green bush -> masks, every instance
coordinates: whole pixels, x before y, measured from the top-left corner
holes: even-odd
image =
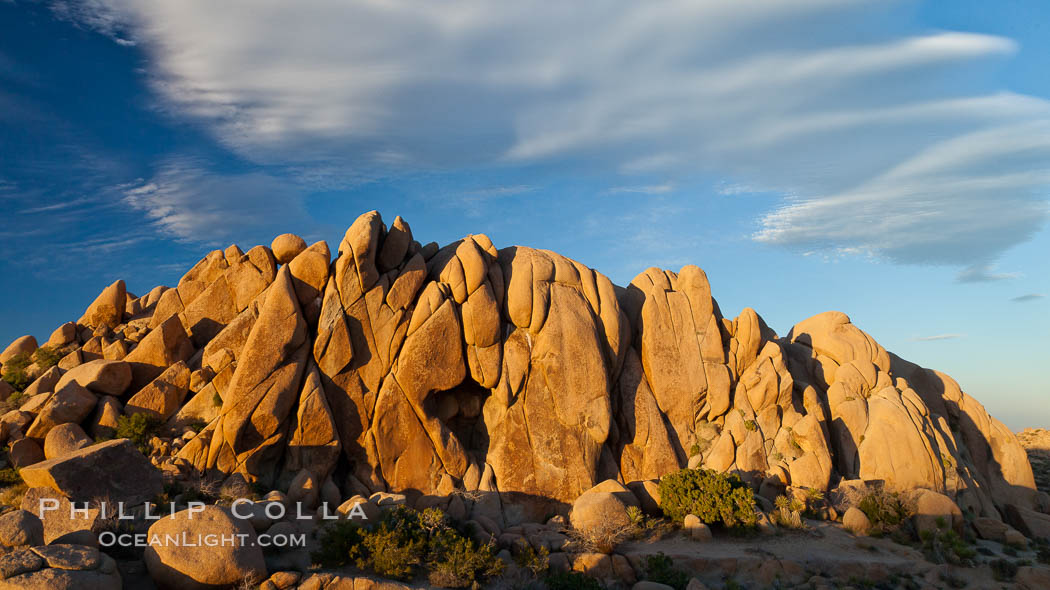
[[[358,568],[371,570],[383,577],[405,580],[410,580],[414,575],[416,566],[420,564],[425,548],[425,542],[406,531],[388,528],[384,523],[378,530],[367,533],[358,548],[364,548],[356,561]]]
[[[595,579],[578,572],[557,572],[548,576],[543,580],[549,590],[602,590],[601,584]]]
[[[157,416],[147,413],[137,413],[130,416],[124,415],[118,417],[118,422],[114,438],[126,438],[131,440],[142,453],[148,455],[150,451],[149,441],[154,436],[161,426],[161,421]]]
[[[359,525],[347,520],[339,520],[331,523],[324,528],[320,537],[319,548],[311,554],[312,562],[327,568],[334,568],[344,566],[351,562],[351,551],[363,541],[362,529]]]
[[[676,590],[684,590],[689,583],[691,577],[686,573],[673,567],[673,560],[661,552],[656,555],[651,555],[646,558],[645,571],[646,571],[645,578],[650,581],[670,586]]]
[[[431,508],[421,512],[401,507],[386,513],[378,523],[370,528],[360,527],[347,521],[341,521],[328,526],[322,535],[319,550],[312,554],[313,561],[325,567],[339,567],[352,562],[359,568],[388,578],[410,580],[423,571],[432,585],[451,588],[470,587],[502,573],[504,563],[497,558],[493,544],[479,545],[451,524],[440,510]]]
[[[3,364],[2,369],[3,374],[1,378],[18,391],[22,391],[31,384],[31,380],[25,370],[32,362],[29,353],[21,353],[13,357]]]
[[[37,349],[33,354],[33,358],[37,365],[43,369],[46,370],[56,365],[63,357],[62,352],[56,348],[46,345]]]
[[[435,586],[450,588],[466,588],[472,586],[477,580],[484,580],[502,573],[504,563],[496,557],[493,544],[487,544],[479,547],[473,540],[466,538],[451,530],[445,530],[438,533],[431,538],[428,581]]]
[[[705,469],[684,469],[663,477],[659,485],[661,508],[668,517],[677,522],[681,522],[688,514],[694,514],[703,522],[708,524],[721,523],[730,528],[741,525],[753,526],[757,521],[753,491],[736,474],[725,474]]]
[[[16,391],[11,394],[8,397],[1,405],[4,413],[8,411],[19,409],[29,397],[24,391]]]
[[[1019,566],[1010,560],[999,558],[988,563],[991,567],[994,579],[1001,582],[1007,582],[1013,580],[1019,570]]]
[[[897,529],[909,520],[911,513],[901,496],[896,493],[890,493],[880,490],[870,490],[860,501],[857,506],[868,518],[872,525],[882,532],[891,532]]]
[[[941,529],[934,531],[922,531],[919,536],[922,543],[923,552],[929,561],[936,563],[947,563],[955,565],[965,564],[974,559],[978,552],[972,547],[954,531]]]
[[[22,480],[16,468],[10,467],[9,466],[8,468],[0,469],[0,487],[22,483]]]
[[[549,569],[549,557],[550,553],[548,548],[541,545],[539,551],[535,550],[532,545],[523,539],[517,542],[513,557],[515,562],[518,567],[530,573],[533,577],[538,578],[546,574]]]

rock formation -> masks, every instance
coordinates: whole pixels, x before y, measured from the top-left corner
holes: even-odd
[[[235,246],[209,253],[172,288],[157,287],[141,298],[126,292],[123,280],[106,288],[77,321],[57,328],[48,345],[65,356],[50,372],[34,363],[23,370],[38,376],[29,401],[1,417],[7,444],[28,439],[38,453],[54,427],[75,422],[93,434],[113,427],[120,413],[145,412],[164,420],[183,444],[165,468],[219,475],[239,474],[247,481],[285,489],[299,476],[342,492],[342,497],[379,492],[444,495],[455,489],[497,492],[494,519],[533,513],[552,502],[565,506],[600,482],[616,479],[632,489],[686,465],[739,472],[752,484],[828,489],[843,480],[880,480],[889,488],[926,489],[948,497],[972,516],[1002,519],[1009,512],[1035,510],[1040,502],[1025,451],[1010,432],[948,376],[893,356],[838,311],[809,317],[778,337],[752,308],[733,318],[723,317],[704,272],[691,264],[676,272],[650,268],[622,288],[598,272],[556,253],[519,246],[497,249],[485,235],[471,235],[446,246],[421,245],[400,216],[387,228],[376,211],[359,217],[347,231],[333,260],[324,241],[309,246],[290,234],[244,252]],[[4,350],[5,363],[36,349],[36,341],[24,337]]]

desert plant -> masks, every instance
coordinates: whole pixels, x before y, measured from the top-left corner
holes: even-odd
[[[688,514],[694,514],[703,522],[709,524],[720,523],[729,528],[741,525],[753,526],[757,521],[753,491],[736,474],[725,474],[705,469],[684,469],[663,477],[660,482],[661,508],[668,517],[677,522],[681,522]]]
[[[515,564],[520,568],[530,573],[533,577],[538,578],[545,574],[549,568],[549,557],[550,553],[548,548],[541,545],[538,551],[534,549],[530,543],[523,539],[518,541],[515,548],[514,557]]]
[[[34,361],[41,369],[46,370],[56,365],[63,357],[62,353],[58,348],[46,345],[37,349],[32,356]]]
[[[1013,580],[1019,570],[1019,566],[1012,561],[1000,558],[989,562],[993,575],[994,579],[1001,582],[1007,582]]]
[[[354,549],[363,549],[355,562],[360,569],[370,569],[381,576],[408,581],[413,577],[416,567],[422,563],[422,556],[425,549],[425,542],[408,531],[391,528],[385,522],[379,528],[364,535],[360,544],[351,549],[351,555],[355,554]]]
[[[920,532],[920,538],[924,555],[933,563],[949,563],[954,565],[965,564],[971,561],[977,555],[977,551],[966,543],[954,530],[940,528],[936,530],[928,530]]]
[[[124,415],[118,417],[115,438],[126,438],[132,441],[143,454],[149,455],[150,451],[149,441],[154,436],[161,426],[161,421],[157,416],[147,413],[137,413],[130,416]]]
[[[4,413],[19,409],[27,400],[29,396],[23,391],[15,391],[8,396],[7,399],[0,403],[0,410]]]
[[[790,498],[784,494],[776,498],[775,503],[775,510],[772,515],[774,522],[779,525],[786,528],[800,529],[804,527],[802,516],[802,511],[806,509],[806,505],[802,502],[794,498]]]
[[[352,563],[361,569],[370,571],[384,577],[405,580],[413,579],[421,571],[425,572],[430,584],[441,587],[469,587],[500,574],[504,563],[496,557],[494,543],[479,545],[455,527],[439,509],[433,508],[419,512],[408,508],[400,507],[386,513],[379,522],[371,527],[361,527],[348,521],[337,521],[327,526],[321,536],[319,549],[310,555],[314,562],[325,567],[337,567]]]
[[[565,531],[570,540],[573,549],[582,552],[593,552],[609,554],[620,544],[635,535],[636,528],[629,525],[625,527],[621,519],[610,513],[603,513],[596,524],[582,529],[570,528]]]
[[[651,555],[646,558],[645,567],[645,578],[650,581],[666,585],[679,590],[684,590],[689,583],[690,577],[687,573],[675,568],[671,558],[661,552],[655,555]]]
[[[10,385],[17,391],[22,391],[32,382],[25,369],[32,363],[29,353],[21,353],[14,356],[4,363],[2,369],[2,379]]]
[[[321,532],[317,549],[311,553],[312,562],[327,568],[341,567],[350,563],[352,549],[361,543],[363,539],[361,527],[351,521],[345,520],[338,520],[328,524]]]
[[[478,547],[475,542],[448,530],[436,533],[430,540],[430,547],[428,559],[428,581],[435,586],[450,588],[464,588],[472,586],[475,582],[493,577],[502,573],[504,564],[495,554],[494,540]]]
[[[868,518],[874,528],[880,533],[886,533],[895,531],[908,522],[911,516],[911,512],[906,501],[900,494],[879,489],[869,489],[856,505]]]

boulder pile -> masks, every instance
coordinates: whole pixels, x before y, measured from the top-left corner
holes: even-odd
[[[520,246],[498,249],[485,235],[472,235],[445,246],[420,243],[400,216],[388,227],[374,210],[350,225],[334,257],[325,241],[310,245],[290,233],[244,252],[235,245],[209,253],[171,288],[159,286],[138,298],[118,280],[103,291],[77,321],[58,326],[41,351],[32,337],[18,338],[0,356],[3,374],[20,372],[28,383],[18,405],[0,417],[0,440],[33,486],[79,490],[78,457],[102,461],[136,452],[124,442],[97,449],[88,438],[112,436],[121,415],[146,414],[166,429],[153,442],[153,463],[171,475],[231,476],[270,489],[304,488],[339,499],[393,492],[415,498],[448,497],[454,490],[496,492],[473,504],[473,515],[506,527],[562,509],[600,483],[611,479],[635,491],[684,466],[736,472],[755,487],[831,489],[844,480],[878,481],[893,490],[929,489],[974,518],[1005,519],[1010,514],[1033,515],[1046,507],[1024,449],[1012,433],[944,373],[915,365],[887,351],[840,312],[819,313],[779,336],[749,307],[734,318],[723,317],[704,272],[692,264],[676,272],[650,268],[621,288],[595,270],[556,253]],[[151,494],[159,484],[142,476],[135,483]],[[119,493],[142,500],[141,490],[123,489]]]

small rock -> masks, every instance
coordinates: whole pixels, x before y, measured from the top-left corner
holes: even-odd
[[[863,511],[856,507],[850,506],[843,515],[843,524],[845,528],[857,535],[866,536],[870,530],[871,524],[869,519]]]

